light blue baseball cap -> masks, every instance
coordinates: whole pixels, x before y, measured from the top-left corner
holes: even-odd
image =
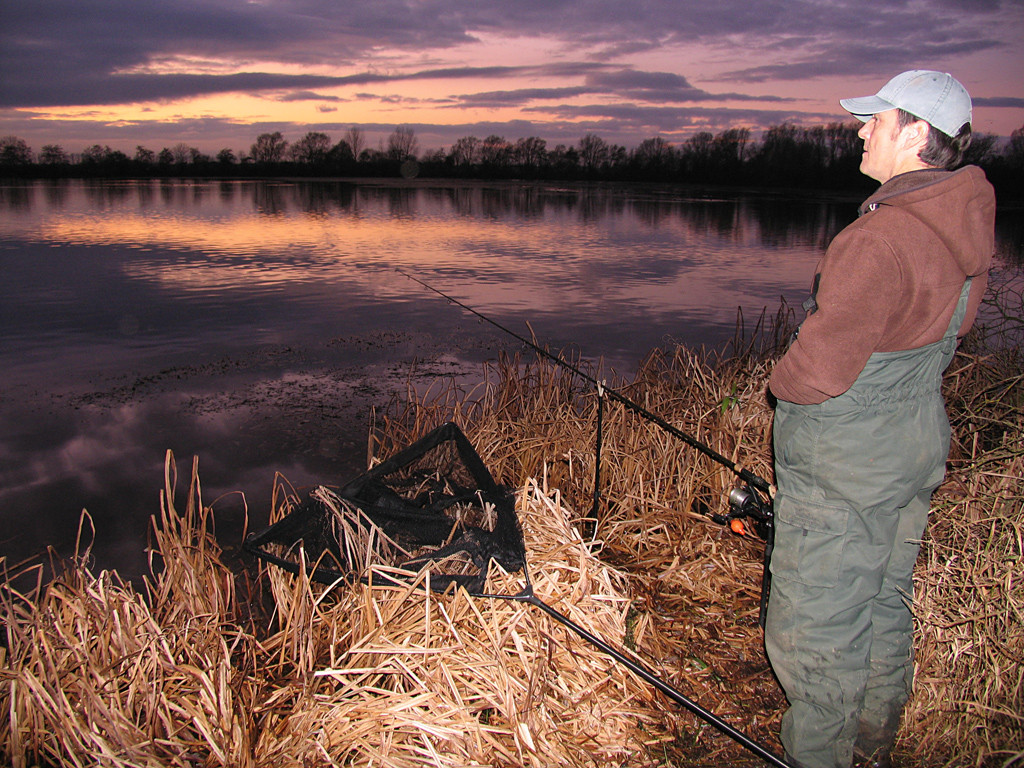
[[[900,74],[893,78],[880,89],[876,95],[839,100],[841,106],[862,121],[866,121],[876,113],[899,108],[928,123],[949,136],[954,137],[964,125],[972,122],[972,104],[970,96],[962,84],[949,74],[930,70],[912,70]]]

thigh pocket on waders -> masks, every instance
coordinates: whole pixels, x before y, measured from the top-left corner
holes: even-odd
[[[773,576],[814,587],[833,587],[837,585],[846,547],[846,535],[850,512],[848,508],[799,499],[780,493],[774,501],[775,523],[775,547],[771,558],[770,569]]]

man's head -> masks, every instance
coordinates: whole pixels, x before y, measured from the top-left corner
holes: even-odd
[[[925,70],[912,70],[896,76],[882,87],[876,95],[840,100],[841,106],[866,123],[858,134],[866,141],[860,170],[865,174],[882,182],[899,173],[922,168],[953,168],[961,161],[963,154],[970,142],[972,109],[970,97],[963,85],[949,74]],[[884,136],[879,130],[880,126],[888,130]]]

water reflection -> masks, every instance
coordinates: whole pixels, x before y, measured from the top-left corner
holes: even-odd
[[[407,270],[516,331],[532,330],[555,348],[571,345],[625,374],[651,348],[670,340],[717,345],[732,336],[738,307],[748,318],[784,299],[795,306],[803,299],[811,271],[832,236],[855,216],[857,200],[802,199],[764,194],[715,195],[676,188],[603,185],[287,182],[155,180],[132,182],[48,182],[0,185],[0,263],[6,286],[0,305],[0,366],[6,372],[0,402],[0,508],[6,532],[0,551],[18,558],[50,542],[68,550],[83,505],[95,515],[107,563],[141,552],[148,516],[155,512],[165,450],[172,448],[184,464],[197,452],[209,498],[235,489],[244,491],[256,516],[265,515],[273,472],[280,470],[296,483],[345,480],[364,466],[367,414],[404,390],[411,369],[422,386],[442,374],[477,380],[480,364],[512,341],[405,279],[395,269]],[[1000,215],[999,246],[1004,262],[1021,259],[1022,218]],[[229,515],[240,516],[239,496],[228,496]]]

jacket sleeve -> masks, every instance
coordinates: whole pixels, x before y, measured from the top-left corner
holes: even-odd
[[[817,309],[804,321],[794,342],[773,370],[769,385],[773,394],[779,399],[801,404],[821,403],[848,390],[862,370],[885,332],[887,321],[901,291],[901,268],[894,252],[880,235],[860,225],[863,219],[841,232],[833,241],[819,266],[820,282],[816,297]]]

